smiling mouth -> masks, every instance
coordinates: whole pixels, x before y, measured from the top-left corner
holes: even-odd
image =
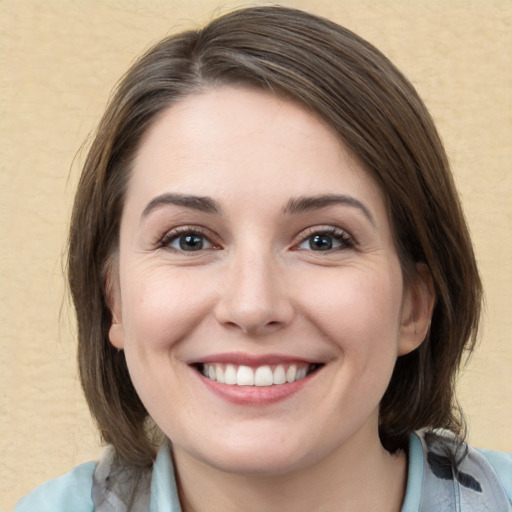
[[[308,363],[278,364],[276,365],[263,365],[255,367],[243,365],[216,363],[200,363],[195,366],[200,373],[208,379],[224,384],[235,386],[249,386],[260,387],[277,386],[302,380],[319,369],[324,364]]]

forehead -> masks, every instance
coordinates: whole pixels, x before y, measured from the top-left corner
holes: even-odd
[[[337,134],[322,120],[297,103],[280,98],[269,92],[247,88],[222,87],[187,97],[162,113],[145,134],[135,159],[127,199],[135,195],[146,201],[165,192],[220,196],[219,200],[243,196],[257,200],[304,195],[349,192],[370,201],[383,201],[377,185],[355,156],[342,142]]]
[[[297,103],[279,97],[267,91],[252,88],[226,86],[209,89],[201,93],[188,96],[161,113],[145,134],[141,142],[137,157],[137,162],[160,159],[164,150],[172,150],[172,160],[215,156],[221,154],[225,159],[229,151],[233,151],[233,158],[240,158],[243,150],[247,156],[247,162],[257,151],[257,144],[264,144],[267,150],[278,146],[284,150],[294,149],[299,140],[304,149],[320,151],[329,147],[331,154],[333,149],[341,156],[348,153],[335,133],[320,118]]]

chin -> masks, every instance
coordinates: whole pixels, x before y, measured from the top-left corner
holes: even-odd
[[[273,476],[287,474],[291,473],[302,468],[304,461],[297,458],[296,454],[262,453],[255,454],[251,452],[241,453],[232,453],[224,454],[220,457],[202,460],[207,464],[223,472],[243,476]]]
[[[207,450],[197,449],[187,449],[188,455],[211,467],[226,473],[250,476],[272,476],[290,473],[314,463],[320,456],[319,450],[307,450],[307,445],[302,441],[291,442],[290,435],[286,440],[279,436],[270,437],[260,434],[254,437],[236,440],[225,438],[209,445]]]

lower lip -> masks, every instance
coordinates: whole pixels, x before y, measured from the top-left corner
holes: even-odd
[[[313,379],[320,370],[317,370],[301,380],[290,383],[268,386],[249,386],[227,385],[208,378],[198,373],[198,375],[206,387],[214,394],[232,403],[240,405],[249,405],[260,406],[273,404],[286,399],[296,394]]]

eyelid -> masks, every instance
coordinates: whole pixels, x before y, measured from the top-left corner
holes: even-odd
[[[300,249],[299,246],[312,236],[325,234],[341,240],[343,246],[341,249],[357,248],[357,240],[345,229],[330,225],[320,225],[318,226],[311,226],[300,232],[295,238],[292,244],[292,250],[307,250],[305,249]],[[333,249],[330,251],[334,251],[337,249]]]
[[[170,243],[182,235],[191,234],[197,234],[203,236],[212,246],[202,250],[221,249],[220,244],[215,241],[215,238],[210,231],[201,226],[191,225],[181,225],[183,226],[178,226],[167,231],[157,240],[157,247],[159,248],[175,250],[177,252],[188,252],[186,251],[182,251],[170,247]]]
[[[303,230],[297,235],[294,238],[291,245],[291,250],[303,250],[298,247],[311,236],[324,234],[331,236],[340,240],[344,248],[355,248],[358,240],[345,229],[330,225],[318,225],[309,227]],[[181,225],[168,230],[156,240],[155,244],[156,248],[171,249],[170,243],[180,236],[187,234],[197,234],[203,236],[212,246],[202,250],[222,249],[221,244],[217,241],[218,237],[209,230],[202,226],[194,225]],[[182,252],[177,249],[173,249],[178,252]]]

